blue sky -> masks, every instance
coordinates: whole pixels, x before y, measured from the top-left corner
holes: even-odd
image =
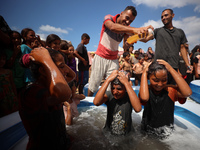
[[[20,32],[24,28],[28,27],[33,29],[42,39],[46,39],[47,35],[53,33],[59,35],[62,39],[71,41],[75,48],[80,42],[82,33],[88,33],[91,38],[90,42],[87,46],[87,51],[96,51],[99,41],[102,24],[104,16],[108,14],[115,15],[122,12],[126,6],[131,5],[135,6],[138,14],[131,26],[136,27],[146,26],[151,24],[155,28],[163,26],[160,18],[162,10],[166,8],[171,8],[174,10],[175,16],[173,20],[173,25],[184,30],[187,37],[190,50],[196,45],[200,43],[200,0],[168,0],[166,1],[160,0],[102,0],[98,1],[94,0],[69,0],[15,0],[2,0],[0,3],[0,15],[2,15],[12,30],[16,30]],[[150,45],[154,51],[155,39],[146,43],[139,42],[134,45],[135,49],[142,48],[145,52]]]

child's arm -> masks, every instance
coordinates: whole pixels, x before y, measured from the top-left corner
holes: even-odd
[[[175,81],[178,87],[178,92],[179,90],[180,94],[179,96],[183,97],[187,97],[191,95],[192,93],[192,91],[187,83],[178,72],[171,67],[166,61],[160,59],[156,60],[160,63],[158,64],[162,64],[165,65],[166,68],[170,74],[171,74]]]
[[[83,62],[83,63],[86,67],[88,63],[88,61],[87,61],[77,53],[79,52],[75,50],[74,53],[75,57],[76,57]]]
[[[110,82],[114,80],[118,73],[118,70],[114,70],[111,75],[107,78],[97,93],[93,101],[94,105],[98,106],[106,102],[108,99],[107,95],[105,93],[108,86]]]
[[[70,125],[72,125],[72,119],[73,121],[72,117],[70,104],[68,102],[64,102],[64,107],[65,105],[66,109],[62,111],[66,111],[67,110],[66,114],[67,112],[67,115],[65,119],[65,124]]]
[[[134,72],[136,69],[136,65],[135,63],[132,69],[133,69]]]
[[[124,62],[123,62],[119,69],[120,70],[122,70],[124,67]]]
[[[146,102],[149,100],[149,92],[148,81],[147,77],[148,73],[147,72],[148,68],[151,63],[150,62],[144,70],[141,77],[141,81],[140,85],[139,96],[140,100]]]
[[[65,79],[58,68],[57,67],[52,60],[47,49],[46,49],[42,47],[38,48],[35,48],[35,49],[31,51],[30,56],[34,59],[36,63],[40,63],[42,65],[44,74],[46,75],[46,81],[45,81],[49,88],[50,96],[50,97],[47,101],[48,104],[50,105],[54,105],[59,104],[67,100],[71,97],[71,90],[67,83]]]
[[[135,111],[136,112],[140,112],[142,108],[139,99],[136,94],[128,80],[128,79],[123,72],[119,72],[119,74],[118,78],[120,81],[125,87],[127,92],[132,106]]]

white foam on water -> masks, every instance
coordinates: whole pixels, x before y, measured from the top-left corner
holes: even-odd
[[[74,139],[72,149],[76,149],[76,150],[80,149],[85,150],[83,149],[91,150],[95,149],[96,150],[113,150],[117,149],[124,150],[143,150],[150,149],[154,150],[158,149],[158,150],[162,149],[169,150],[178,150],[182,149],[187,150],[195,150],[200,148],[200,129],[181,117],[175,116],[174,132],[165,139],[161,140],[155,139],[150,138],[144,135],[140,132],[140,128],[142,112],[138,113],[133,112],[132,115],[133,126],[135,131],[130,133],[127,137],[117,137],[113,136],[108,133],[104,134],[102,130],[105,124],[107,111],[107,108],[102,106],[98,107],[94,106],[89,107],[85,107],[79,108],[80,116],[74,119],[73,125],[67,127],[67,131]]]

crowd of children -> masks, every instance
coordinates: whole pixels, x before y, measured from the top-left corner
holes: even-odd
[[[0,105],[0,117],[4,116],[18,110],[25,128],[29,136],[29,141],[26,149],[65,149],[69,148],[70,139],[67,134],[65,128],[65,124],[71,125],[73,121],[73,117],[77,117],[78,113],[77,106],[84,97],[83,92],[83,87],[88,82],[90,65],[86,46],[89,42],[90,38],[86,33],[82,34],[80,43],[75,50],[71,42],[64,41],[57,34],[51,34],[47,36],[46,41],[42,41],[39,36],[36,36],[34,31],[29,28],[25,28],[20,33],[16,31],[0,32],[1,35],[7,37],[9,41],[5,41],[1,40],[0,71],[1,90],[0,93],[1,100]],[[115,135],[126,135],[131,131],[132,125],[131,113],[133,108],[135,112],[140,112],[142,104],[145,105],[142,120],[142,129],[147,132],[166,125],[169,126],[173,125],[174,117],[174,102],[177,101],[184,103],[185,98],[192,94],[190,87],[181,75],[171,67],[168,63],[163,60],[153,60],[154,53],[150,47],[147,53],[143,53],[141,49],[132,53],[133,47],[127,49],[119,60],[120,70],[114,70],[110,76],[106,79],[97,93],[94,99],[94,104],[98,106],[104,103],[107,105],[107,119],[104,129]],[[200,54],[200,46],[193,51],[193,60],[195,71],[197,71]],[[132,82],[130,82],[130,77],[135,77],[135,85],[140,84],[139,96],[137,96],[132,87]],[[167,85],[167,78],[169,72],[176,82],[176,86],[171,86]],[[79,59],[78,68],[79,72],[77,72],[75,57]],[[195,73],[195,77],[199,79],[200,72]],[[111,84],[111,91],[107,91],[109,84]],[[151,83],[148,85],[148,79]],[[76,92],[78,87],[79,93]]]

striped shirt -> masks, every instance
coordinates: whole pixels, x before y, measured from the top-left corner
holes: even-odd
[[[106,15],[104,18],[104,23],[103,23],[100,37],[100,41],[97,49],[96,54],[106,59],[108,59],[112,60],[117,59],[118,51],[118,47],[123,38],[125,33],[121,34],[113,32],[105,26],[105,22],[109,20],[113,21],[115,24],[117,20],[117,17],[119,17],[120,14],[117,14],[116,16]]]

